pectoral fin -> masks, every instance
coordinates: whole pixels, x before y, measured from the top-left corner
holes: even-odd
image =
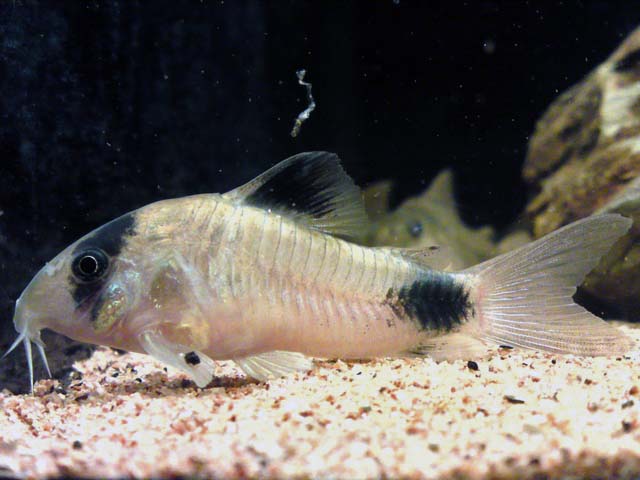
[[[201,352],[196,351],[192,351],[187,347],[172,342],[166,339],[160,332],[153,330],[149,330],[143,332],[139,337],[140,344],[146,353],[165,364],[181,371],[185,373],[191,377],[198,387],[204,388],[212,381],[215,368],[215,364],[213,360]]]
[[[277,378],[292,372],[299,371],[308,371],[313,367],[313,363],[311,359],[298,352],[276,351],[262,353],[258,355],[234,360],[239,367],[249,376],[263,382],[273,378]]]

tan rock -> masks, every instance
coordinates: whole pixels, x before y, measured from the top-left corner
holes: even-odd
[[[633,182],[640,174],[640,29],[636,29],[607,60],[556,100],[538,122],[530,142],[523,175],[536,192],[525,212],[532,219],[534,236],[538,238],[568,223],[597,212],[617,211],[636,218],[640,215],[640,189]],[[630,234],[621,239],[586,281],[584,286],[586,290],[597,297],[629,310],[632,315],[640,313],[640,251],[637,240],[639,229],[635,225]]]

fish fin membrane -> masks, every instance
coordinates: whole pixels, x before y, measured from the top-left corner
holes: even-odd
[[[471,324],[480,338],[499,345],[530,348],[550,352],[592,356],[607,355],[620,355],[629,351],[633,345],[632,341],[620,331],[575,303],[572,298],[578,286],[620,236],[625,234],[632,224],[631,220],[616,214],[605,214],[586,218],[568,225],[536,241],[464,271],[471,276],[474,320]]]
[[[481,340],[463,332],[451,333],[430,339],[411,349],[403,353],[402,356],[417,357],[429,356],[437,361],[469,360],[481,359],[490,356],[491,350],[489,346]]]
[[[176,344],[168,340],[159,332],[152,330],[140,333],[139,340],[145,352],[153,357],[157,360],[167,365],[177,369],[189,375],[199,388],[204,388],[212,381],[215,368],[215,362],[209,357],[203,353],[198,351],[193,352],[188,347]],[[187,354],[197,355],[197,363],[186,359]]]
[[[313,366],[312,359],[300,353],[284,351],[272,351],[257,355],[234,360],[239,367],[249,376],[263,382],[271,379],[280,377],[293,372],[302,372],[310,370]]]
[[[226,193],[223,197],[239,203],[270,211],[301,223],[318,231],[351,240],[361,239],[369,226],[361,191],[343,169],[337,155],[329,152],[304,152],[286,159],[244,185]]]

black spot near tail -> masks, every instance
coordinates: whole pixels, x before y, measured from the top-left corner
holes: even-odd
[[[390,289],[387,295],[387,302],[397,316],[407,316],[417,321],[422,329],[429,330],[449,331],[460,325],[473,314],[473,306],[469,298],[469,292],[464,285],[449,274],[431,271],[424,271],[419,278],[412,283],[403,287],[397,291]]]

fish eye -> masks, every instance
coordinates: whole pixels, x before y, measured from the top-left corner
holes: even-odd
[[[412,237],[417,238],[421,235],[423,231],[423,227],[421,223],[422,222],[417,221],[409,225],[408,230],[409,228],[409,232]]]
[[[91,282],[102,278],[107,271],[109,264],[109,260],[105,252],[99,249],[88,249],[77,255],[73,261],[72,266],[72,270],[75,277],[82,282]]]

